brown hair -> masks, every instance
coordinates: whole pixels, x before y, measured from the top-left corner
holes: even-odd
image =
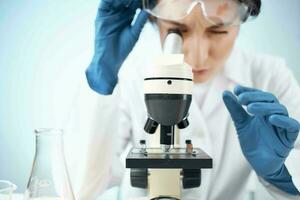
[[[242,3],[244,3],[247,7],[248,5],[249,11],[249,15],[254,17],[258,16],[261,10],[261,0],[237,0]]]

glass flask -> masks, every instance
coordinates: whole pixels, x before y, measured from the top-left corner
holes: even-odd
[[[8,181],[2,180],[0,180],[0,200],[11,200],[12,196],[12,194],[17,188],[17,186],[12,183]]]
[[[35,130],[36,146],[36,150],[32,169],[25,193],[25,197],[24,200],[75,200],[68,173],[65,160],[63,148],[63,131],[54,129],[41,129]]]

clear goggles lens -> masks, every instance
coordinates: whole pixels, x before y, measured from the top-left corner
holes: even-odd
[[[207,20],[207,21],[213,25],[226,25],[224,26],[238,25],[246,21],[249,15],[250,11],[248,7],[244,4],[237,1],[239,0],[143,0],[143,6],[145,10],[154,16],[161,19],[175,21],[182,19],[191,13],[194,8],[198,5],[201,9],[203,15]]]

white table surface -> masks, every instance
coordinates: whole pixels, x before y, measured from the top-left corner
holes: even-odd
[[[24,194],[13,194],[12,199],[13,200],[23,200]]]
[[[10,200],[24,200],[24,194],[20,193],[18,193],[20,194],[16,193],[12,195],[12,199]],[[3,200],[1,198],[1,194],[0,196],[0,200]]]
[[[23,194],[14,194],[13,193],[12,198],[11,200],[23,200]],[[4,199],[5,200],[7,199],[7,195],[3,196],[5,195],[0,195],[0,200]]]

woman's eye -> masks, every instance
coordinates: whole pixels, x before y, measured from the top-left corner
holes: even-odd
[[[228,34],[228,31],[214,30],[209,30],[210,33],[217,34]]]
[[[178,27],[174,28],[169,28],[168,31],[171,31],[183,33],[187,32],[187,29],[185,28]]]

